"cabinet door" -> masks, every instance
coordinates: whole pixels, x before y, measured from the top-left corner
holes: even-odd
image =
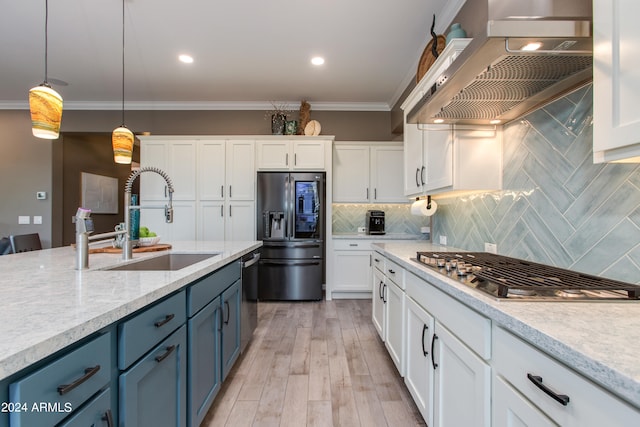
[[[406,350],[405,383],[428,427],[433,425],[434,403],[434,371],[432,367],[430,345],[434,331],[434,318],[410,298],[406,297]]]
[[[189,426],[194,427],[199,426],[215,397],[219,391],[222,383],[221,360],[221,343],[220,339],[221,321],[221,300],[218,296],[188,321],[188,357],[189,367],[188,371],[189,379]]]
[[[445,187],[453,186],[453,134],[451,129],[448,125],[441,130],[431,130],[425,131],[424,148],[425,146],[424,159],[424,163],[426,168],[425,191],[427,192]]]
[[[256,141],[257,167],[260,170],[285,170],[289,169],[290,161],[290,141]]]
[[[199,141],[197,149],[198,194],[199,200],[223,200],[225,196],[225,141]]]
[[[360,251],[336,250],[334,253],[334,270],[333,291],[356,292],[371,292],[372,287],[371,270],[371,251]]]
[[[493,381],[492,406],[492,427],[552,427],[558,425],[547,417],[535,406],[515,390],[499,376],[495,376]]]
[[[221,201],[205,201],[198,203],[198,227],[197,240],[207,240],[220,241],[224,240],[225,234],[225,203]]]
[[[247,241],[256,239],[256,232],[255,228],[256,224],[255,202],[246,201],[246,202],[241,201],[239,202],[229,202],[225,210],[226,219],[225,220],[225,240],[229,241],[233,240],[238,241]]]
[[[405,293],[392,281],[387,279],[387,291],[385,308],[386,312],[385,317],[385,344],[389,353],[401,376],[404,376],[404,350],[405,328],[404,317],[405,319]]]
[[[111,389],[109,388],[101,392],[89,402],[62,423],[57,427],[112,427],[116,425],[116,417],[112,410],[111,395]]]
[[[175,141],[169,143],[167,152],[168,156],[169,170],[164,171],[170,176],[174,188],[173,200],[196,200],[196,141]]]
[[[491,380],[490,373],[490,367],[437,321],[435,325],[434,344],[435,375],[434,410],[434,425],[441,427],[449,426],[490,427]],[[461,410],[460,403],[464,401],[464,410]]]
[[[227,200],[255,200],[255,183],[256,179],[255,160],[255,146],[254,141],[227,141],[226,170]]]
[[[423,131],[418,128],[418,125],[406,123],[406,118],[405,116],[404,133],[404,144],[403,148],[404,164],[404,192],[405,196],[412,196],[421,194],[422,190],[421,173],[423,169]]]
[[[222,331],[222,378],[225,379],[240,354],[240,315],[241,293],[241,281],[239,280],[221,294],[222,323],[221,327]]]
[[[333,202],[369,202],[370,198],[369,179],[370,172],[369,163],[369,146],[362,146],[351,145],[349,146],[335,146],[333,152]]]
[[[636,162],[640,162],[640,118],[637,107],[640,96],[640,46],[637,42],[640,37],[640,28],[637,24],[637,3],[619,0],[593,0],[593,35],[594,41],[593,92],[593,138],[594,162],[599,162],[629,158]]]
[[[174,215],[173,223],[165,223],[164,209],[144,209],[144,204],[141,214],[140,226],[146,226],[161,237],[161,242],[169,242],[179,240],[196,240],[196,221],[193,220],[196,218],[196,203],[188,201],[178,201],[173,203]],[[166,204],[160,200],[154,203],[150,201],[149,205],[158,206]]]
[[[180,427],[186,427],[186,386],[187,382],[186,371],[187,350],[186,345],[186,326],[184,325],[153,349],[144,357],[119,377],[119,417],[121,425],[143,427],[171,426]]]
[[[325,170],[325,141],[318,141],[316,142],[293,142],[293,160],[292,168],[298,170]]]
[[[142,141],[140,151],[141,167],[156,167],[168,173],[168,142],[164,141]],[[161,200],[167,198],[166,189],[166,184],[164,180],[160,175],[153,173],[142,173],[139,178],[140,184],[141,201],[150,200]]]
[[[387,294],[384,275],[376,268],[372,267],[373,276],[372,293],[372,319],[374,326],[383,342],[385,338],[384,328],[385,326],[385,318],[386,292]]]
[[[403,176],[403,148],[399,146],[373,146],[371,149],[371,190],[370,200],[375,203],[388,202],[399,202],[406,203],[407,199],[404,195],[403,187],[404,183]]]

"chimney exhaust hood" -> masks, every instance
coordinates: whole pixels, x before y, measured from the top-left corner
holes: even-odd
[[[458,16],[462,18],[469,16],[469,25],[463,23],[463,28],[471,28],[478,20],[478,16],[487,17],[473,34],[473,39],[407,114],[408,123],[432,124],[437,123],[484,125],[508,123],[592,81],[592,57],[591,0],[549,0],[532,2],[528,0],[467,0]],[[537,43],[537,50],[529,50],[532,43]]]

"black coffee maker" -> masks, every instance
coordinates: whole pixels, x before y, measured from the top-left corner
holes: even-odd
[[[378,210],[368,210],[366,214],[366,230],[367,234],[372,235],[385,235],[385,212]]]

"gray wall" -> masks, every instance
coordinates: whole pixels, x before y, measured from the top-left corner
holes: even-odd
[[[640,283],[640,167],[636,164],[592,164],[592,93],[589,85],[505,127],[504,132],[504,151],[503,191],[437,201],[439,206],[433,222],[433,240],[438,243],[440,234],[446,236],[448,245],[474,251],[484,251],[484,242],[497,243],[498,253],[633,283]]]
[[[44,247],[54,247],[63,244],[63,224],[70,221],[68,217],[69,206],[65,206],[61,193],[79,191],[76,183],[63,179],[64,164],[68,163],[93,165],[90,152],[65,149],[65,134],[73,133],[78,137],[95,133],[106,135],[106,152],[110,149],[109,135],[113,128],[121,123],[121,113],[117,111],[86,111],[64,110],[61,129],[63,137],[54,141],[38,139],[32,136],[28,110],[1,110],[0,116],[0,236],[36,232],[40,234]],[[147,132],[154,134],[179,135],[270,135],[270,121],[265,119],[265,111],[164,111],[127,111],[125,119],[127,126],[136,133]],[[311,118],[320,121],[323,135],[335,135],[336,140],[363,140],[390,141],[398,137],[391,133],[390,112],[316,111],[311,110]],[[18,225],[18,215],[43,216],[43,225]],[[36,191],[47,191],[47,200],[36,200]],[[296,113],[290,119],[297,119]]]

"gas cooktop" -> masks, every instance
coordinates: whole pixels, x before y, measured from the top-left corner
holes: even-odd
[[[415,261],[435,269],[440,273],[491,296],[498,300],[527,301],[594,301],[598,300],[635,301],[640,299],[640,286],[520,259],[483,252],[418,252]]]

